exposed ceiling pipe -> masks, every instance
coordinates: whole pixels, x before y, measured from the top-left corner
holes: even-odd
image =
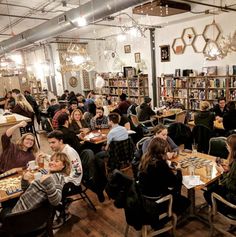
[[[84,16],[88,23],[92,23],[97,20],[105,17],[112,14],[130,7],[148,1],[146,0],[110,0],[93,0],[87,3],[58,16],[29,30],[23,32],[9,39],[5,40],[0,43],[0,55],[7,53],[13,50],[24,47],[28,45],[36,42],[40,40],[45,39],[56,36],[62,33],[70,30],[76,27],[76,21],[79,16]],[[59,19],[64,19],[66,20],[59,23]]]
[[[236,11],[236,9],[234,8],[228,7],[227,5],[223,6],[212,4],[202,2],[191,0],[181,0],[182,2],[186,2],[196,4],[203,5],[205,6],[217,8],[222,10],[231,11]],[[234,5],[233,3],[232,7]]]
[[[35,17],[27,16],[23,16],[10,14],[6,14],[0,13],[0,16],[14,17],[19,18],[29,19],[40,20],[45,20],[45,21],[50,19],[46,18]]]

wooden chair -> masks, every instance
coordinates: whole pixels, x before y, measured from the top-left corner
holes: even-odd
[[[55,210],[47,201],[40,206],[33,209],[28,210],[17,213],[13,213],[9,214],[3,219],[1,228],[0,229],[0,236],[10,237],[21,236],[28,237],[33,236],[35,237],[40,236],[44,236],[53,237],[52,225],[55,213]]]
[[[209,219],[211,227],[211,235],[209,236],[213,236],[215,231],[216,230],[223,234],[223,236],[228,237],[235,237],[235,234],[228,232],[230,231],[225,228],[227,228],[225,224],[227,224],[230,226],[236,226],[236,205],[233,204],[223,198],[219,195],[215,193],[212,193],[211,200],[212,198],[212,204],[211,213],[210,211]],[[219,205],[224,205],[224,208],[219,208]],[[222,220],[222,223],[219,221]]]
[[[144,121],[140,122],[142,121],[139,121],[138,116],[133,114],[130,114],[130,117],[131,121],[135,127],[137,127],[141,125],[146,131],[147,132],[143,135],[145,136],[149,136],[153,135],[153,131],[152,130],[155,125],[154,124],[152,119]],[[151,126],[146,126],[150,124],[151,124]]]
[[[229,153],[227,149],[226,142],[227,138],[225,137],[212,137],[209,141],[209,149],[208,154],[213,156],[220,157],[226,159],[228,158],[228,155]]]
[[[26,133],[30,133],[34,134],[38,147],[39,148],[40,148],[40,144],[35,128],[34,124],[29,124],[25,127],[20,127],[20,134],[21,136]]]
[[[163,233],[171,231],[171,233],[174,237],[175,236],[175,232],[177,221],[177,216],[172,212],[172,208],[173,198],[170,194],[156,200],[157,198],[158,197],[153,197],[143,196],[144,198],[155,201],[158,205],[162,205],[163,203],[168,202],[167,208],[159,215],[159,220],[157,221],[163,221],[161,220],[167,219],[167,221],[165,225],[161,228],[156,230],[154,230],[147,225],[143,225],[142,228],[141,233],[143,234],[140,236],[145,237],[151,237],[159,235]],[[125,233],[125,237],[129,236],[128,235],[129,225],[127,225],[126,228]]]
[[[171,119],[165,118],[163,120],[163,124],[178,123],[185,123],[185,119],[187,114],[187,111],[185,110],[183,111],[182,111],[176,114],[175,119]]]

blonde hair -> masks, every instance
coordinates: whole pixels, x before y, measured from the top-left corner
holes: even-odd
[[[73,110],[70,117],[71,117],[71,121],[75,121],[74,116],[75,113],[78,112],[79,112],[81,116],[81,120],[83,117],[83,113],[80,109],[76,109],[74,110]]]
[[[201,101],[200,104],[200,110],[205,111],[209,110],[210,106],[210,103],[207,101]]]
[[[71,171],[71,163],[68,157],[65,153],[61,152],[57,152],[55,153],[51,156],[50,160],[54,159],[59,160],[64,164],[64,168],[60,171],[58,172],[61,173],[66,176],[70,176],[69,175]]]
[[[30,136],[34,137],[34,143],[32,147],[28,148],[28,151],[33,153],[34,155],[38,150],[38,149],[36,145],[35,138],[34,134],[32,133],[26,133],[24,134],[17,140],[16,145],[17,145],[19,149],[23,150],[24,145],[23,144],[24,139],[29,135],[32,135]]]
[[[26,99],[24,95],[20,93],[20,95],[19,93],[16,97],[16,104],[17,104],[22,108],[27,111],[34,113],[34,111],[32,107],[28,101]]]

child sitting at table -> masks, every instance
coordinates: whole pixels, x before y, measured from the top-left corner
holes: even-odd
[[[34,160],[35,160],[35,153],[37,152],[37,148],[35,142],[35,136],[31,133],[27,133],[22,135],[22,137],[18,140],[16,144],[15,144],[11,142],[11,138],[13,134],[18,128],[27,126],[27,123],[24,121],[21,122],[7,129],[6,133],[3,134],[1,138],[2,146],[3,151],[0,157],[0,173],[4,173],[4,172],[13,168],[24,167],[26,166],[29,161]]]
[[[2,219],[9,213],[17,213],[25,210],[29,210],[39,206],[45,201],[48,200],[51,205],[56,206],[60,203],[62,196],[62,190],[65,182],[64,177],[69,175],[71,170],[71,163],[69,159],[66,154],[61,152],[58,152],[53,154],[50,160],[49,165],[49,173],[42,175],[40,179],[34,180],[34,174],[30,170],[23,174],[21,185],[22,188],[25,192],[21,196],[13,208],[11,207],[4,208],[0,214],[0,219]]]

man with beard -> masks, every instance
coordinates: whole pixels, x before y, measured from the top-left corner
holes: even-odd
[[[97,107],[96,110],[96,115],[92,118],[90,122],[91,128],[91,130],[94,130],[104,128],[109,128],[108,121],[107,117],[104,114],[104,109],[101,107]]]

